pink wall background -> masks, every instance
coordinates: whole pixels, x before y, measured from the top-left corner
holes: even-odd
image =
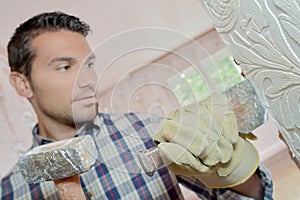
[[[31,129],[35,121],[35,116],[29,103],[25,98],[18,96],[14,89],[9,82],[9,74],[10,70],[8,66],[6,54],[6,50],[0,46],[0,124],[1,128],[0,135],[0,139],[1,143],[0,148],[0,178],[4,175],[9,171],[13,164],[17,162],[19,156],[26,151],[30,147],[32,139],[31,133]]]

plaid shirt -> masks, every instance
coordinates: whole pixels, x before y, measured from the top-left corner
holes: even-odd
[[[178,182],[193,190],[202,199],[242,199],[245,198],[227,189],[212,189],[206,188],[197,178],[177,176],[169,172],[166,167],[161,168],[151,177],[142,172],[136,159],[136,152],[150,148],[154,145],[151,139],[156,127],[161,119],[145,113],[108,114],[100,113],[93,121],[86,124],[79,130],[79,135],[84,134],[88,134],[94,137],[97,146],[99,150],[99,157],[94,167],[80,176],[81,184],[87,199],[130,199],[128,200],[137,199],[155,199],[168,200],[183,199]],[[17,165],[16,165],[10,173],[1,180],[0,196],[1,200],[34,199],[38,200],[43,199],[60,199],[59,195],[53,181],[44,182],[35,184],[27,184],[24,179]],[[265,199],[272,199],[273,187],[271,177],[267,170],[260,166],[258,170],[263,184],[265,188]],[[33,147],[53,141],[39,137],[38,125],[33,130]]]

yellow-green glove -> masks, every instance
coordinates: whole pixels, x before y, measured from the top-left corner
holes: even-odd
[[[231,187],[242,183],[248,179],[255,171],[259,162],[259,158],[258,153],[252,144],[247,141],[243,138],[239,137],[236,119],[232,110],[224,95],[219,93],[215,93],[203,101],[198,101],[174,111],[164,120],[160,124],[156,133],[153,137],[154,142],[158,145],[159,151],[164,162],[170,170],[177,174],[188,176],[195,176],[204,183],[207,187],[220,188]]]

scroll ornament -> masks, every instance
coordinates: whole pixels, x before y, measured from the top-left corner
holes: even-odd
[[[269,113],[273,118],[283,136],[286,141],[289,148],[296,163],[300,168],[300,64],[300,5],[299,1],[293,0],[199,0],[210,16],[216,29],[226,44],[231,50],[234,58],[240,66],[243,72],[255,87]]]

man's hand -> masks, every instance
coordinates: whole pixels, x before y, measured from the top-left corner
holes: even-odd
[[[157,133],[153,138],[158,147],[163,160],[170,170],[177,174],[188,176],[195,176],[209,187],[220,188],[232,187],[240,184],[246,181],[256,171],[259,161],[258,153],[254,147],[243,138],[239,137],[236,119],[234,114],[230,106],[222,94],[216,93],[203,101],[195,102],[182,108],[176,110],[169,115],[166,119],[161,122]]]

